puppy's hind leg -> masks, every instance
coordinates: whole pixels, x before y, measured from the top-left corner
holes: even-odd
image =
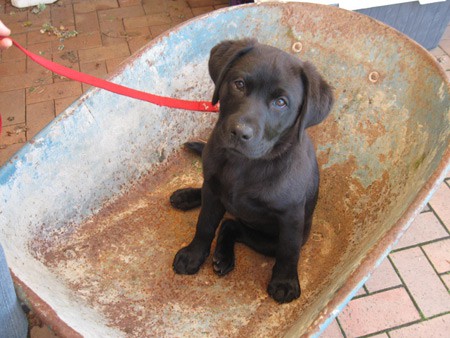
[[[170,197],[170,202],[173,207],[177,209],[186,211],[200,206],[201,204],[201,188],[183,188],[185,189],[180,189],[174,192]]]
[[[218,236],[216,248],[213,257],[213,268],[216,274],[223,276],[233,270],[235,263],[234,250],[234,246],[236,239],[240,233],[240,224],[233,220],[225,220],[222,224]]]
[[[233,270],[235,262],[234,249],[234,244],[237,242],[245,244],[254,250],[267,256],[275,256],[277,245],[277,240],[258,231],[254,230],[239,222],[234,220],[225,220],[222,225],[219,232],[217,243],[213,259],[213,266],[214,270],[218,275],[222,276]]]

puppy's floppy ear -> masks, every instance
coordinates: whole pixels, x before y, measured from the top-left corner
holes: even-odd
[[[220,43],[212,48],[208,65],[210,75],[215,85],[215,90],[213,96],[212,103],[215,104],[219,101],[219,90],[227,72],[232,66],[235,61],[253,49],[257,41],[254,39],[243,39],[241,40],[227,40]]]
[[[304,87],[304,96],[303,103],[301,107],[300,116],[301,121],[300,128],[300,134],[304,129],[322,122],[327,117],[331,110],[334,100],[332,90],[325,80],[321,76],[313,65],[307,61],[302,64],[301,77]]]

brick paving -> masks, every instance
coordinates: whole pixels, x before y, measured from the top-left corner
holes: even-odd
[[[441,186],[422,213],[417,218],[389,256],[374,273],[366,284],[325,332],[322,337],[449,337],[450,328],[450,177]],[[172,0],[168,1],[150,0],[99,0],[93,1],[71,0],[61,0],[51,5],[39,14],[33,14],[29,8],[20,10],[11,6],[10,1],[0,0],[0,19],[12,29],[14,38],[30,50],[54,61],[99,77],[106,77],[114,72],[120,64],[146,43],[168,29],[190,18],[226,6],[229,1],[217,0]],[[90,87],[53,75],[28,59],[14,47],[1,53],[0,66],[0,105],[5,129],[0,137],[0,165],[6,161],[41,129]],[[450,76],[450,29],[449,25],[438,47],[431,52]],[[43,34],[39,31],[46,22],[58,28],[77,31],[79,35],[62,41],[53,35]],[[52,333],[44,328],[34,327],[30,337],[53,338]]]
[[[400,279],[390,261],[386,259],[384,260],[366,283],[363,289],[366,289],[368,293],[372,293],[386,289],[396,287],[401,285],[402,283]]]
[[[328,338],[357,337],[408,337],[421,338],[448,337],[450,330],[450,244],[449,219],[443,220],[448,211],[450,187],[448,179],[440,185],[439,193],[435,193],[425,211],[419,215],[388,257],[373,274],[363,287],[365,291],[354,298],[333,323],[327,329],[322,336]],[[441,217],[439,213],[433,206],[438,206],[445,216]]]
[[[396,288],[383,292],[375,293],[364,297],[356,298],[350,302],[348,306],[344,309],[339,317],[339,324],[348,337],[358,337],[377,332],[382,331],[387,327],[393,327],[416,321],[420,319],[420,315],[414,305],[405,289],[401,288]]]

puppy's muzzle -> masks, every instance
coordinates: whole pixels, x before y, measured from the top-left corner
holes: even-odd
[[[247,124],[242,122],[240,122],[233,124],[230,128],[230,132],[232,139],[244,142],[250,141],[253,138],[254,134],[254,130],[251,126]]]

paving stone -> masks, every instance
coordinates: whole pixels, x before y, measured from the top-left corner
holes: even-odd
[[[108,72],[110,75],[115,73],[125,61],[126,61],[127,57],[122,57],[118,58],[110,59],[106,60],[106,64]]]
[[[75,14],[76,30],[79,32],[89,32],[99,30],[100,26],[98,21],[97,12],[87,12],[89,13]]]
[[[418,215],[411,225],[407,231],[402,237],[394,249],[398,249],[411,246],[422,243],[438,239],[447,237],[448,235],[445,229],[439,221],[431,211],[427,213],[423,213]]]
[[[196,16],[208,13],[214,10],[214,7],[212,6],[207,6],[205,7],[201,7],[193,8],[192,11],[194,15],[195,16]]]
[[[122,19],[112,17],[100,22],[101,31],[102,45],[105,46],[114,46],[114,43],[117,43],[117,37],[125,36],[125,30]]]
[[[80,69],[78,52],[74,50],[71,50],[67,48],[64,48],[63,51],[56,53],[53,54],[53,61],[66,67],[79,71]],[[54,77],[58,79],[58,76]]]
[[[450,54],[450,39],[446,39],[448,40],[443,40],[439,43],[439,47],[440,47],[448,54]]]
[[[98,61],[88,62],[80,64],[81,70],[82,72],[96,77],[104,79],[108,78],[108,74],[106,66],[106,61],[104,60],[100,60]],[[82,91],[84,92],[90,88],[91,88],[91,86],[84,83],[82,83]]]
[[[39,86],[32,91],[27,90],[26,95],[27,104],[42,102],[58,98],[68,97],[81,94],[81,84],[77,82],[71,81],[66,81],[62,87],[59,83],[57,83]]]
[[[187,0],[188,3],[191,8],[203,7],[208,6],[212,6],[214,5],[214,1],[212,0]]]
[[[96,0],[94,1],[81,1],[73,5],[75,14],[76,13],[85,13],[100,10],[104,10],[116,8],[119,6],[117,1],[115,0]]]
[[[421,212],[427,212],[431,211],[429,204],[427,204],[423,209]]]
[[[124,30],[120,30],[122,31],[111,31],[102,34],[102,42],[104,47],[114,47],[115,45],[122,44],[127,44],[128,40],[128,32]]]
[[[159,0],[142,0],[142,5],[146,14],[155,14],[167,12],[169,2],[166,1],[162,2]]]
[[[125,7],[130,6],[139,5],[141,4],[141,0],[118,0],[120,7]]]
[[[136,18],[128,19],[124,19],[124,24],[126,29],[134,29],[140,27],[148,27],[167,24],[171,24],[173,22],[172,21],[169,14],[167,13],[159,13],[155,14],[151,14]]]
[[[55,99],[55,114],[56,116],[60,114],[74,102],[79,98],[79,95],[74,95],[76,96],[72,96],[59,99]]]
[[[15,153],[21,149],[25,143],[25,140],[22,141],[24,142],[7,145],[3,144],[2,137],[0,134],[0,164],[2,165],[8,161],[9,160],[11,160]]]
[[[450,187],[443,182],[439,188],[432,197],[429,203],[434,210],[442,221],[446,227],[450,233],[450,209],[449,205],[450,197]]]
[[[79,51],[78,54],[81,62],[94,62],[100,60],[104,60],[121,57],[125,57],[130,55],[128,46],[126,42],[122,42],[122,43],[114,45],[104,47],[100,47],[82,50]]]
[[[41,29],[42,25],[51,21],[51,11],[46,8],[46,9],[38,14],[35,14],[30,11],[27,11],[28,17],[27,24],[31,29],[39,31]]]
[[[128,30],[143,27],[148,27],[148,25],[147,16],[142,16],[138,17],[132,18],[127,18],[123,20],[124,27]]]
[[[93,88],[92,86],[84,83],[82,85],[82,89],[83,93],[84,93]]]
[[[342,338],[344,337],[342,333],[336,320],[334,320],[326,329],[322,334],[320,337],[323,338]]]
[[[25,123],[25,112],[26,114],[25,105],[25,89],[17,89],[19,90],[0,92],[1,111],[0,112],[2,116],[2,122],[4,127],[11,125]]]
[[[53,51],[52,45],[52,41],[49,41],[51,40],[43,42],[35,43],[26,47],[31,52],[38,55],[51,60],[51,58]],[[38,64],[33,61],[34,65],[38,67],[43,67],[38,65]]]
[[[367,293],[365,289],[363,288],[365,287],[361,287],[355,295],[355,297],[357,297],[367,295]]]
[[[450,293],[450,273],[446,273],[448,274],[441,275],[441,277],[444,283],[449,291]]]
[[[419,320],[420,316],[404,288],[398,288],[352,300],[338,317],[341,325],[347,337],[356,337],[378,332],[394,327]]]
[[[36,43],[49,42],[53,41],[54,40],[58,38],[53,35],[45,33],[41,33],[40,30],[38,31],[32,31],[27,33],[28,40],[27,41],[27,45],[30,46]]]
[[[168,2],[167,10],[174,9],[178,9],[191,8],[186,0],[173,0],[170,2]]]
[[[225,8],[230,6],[227,4],[218,4],[220,5],[216,5],[214,6],[215,10],[216,10],[220,9]]]
[[[101,78],[105,78],[107,75],[106,61],[102,60],[91,62],[86,63],[82,63],[80,66],[82,72],[89,74],[93,76]]]
[[[440,314],[450,310],[450,296],[448,292],[438,276],[419,247],[415,247],[407,250],[392,253],[390,256],[401,277],[416,303],[424,315],[428,317]]]
[[[128,38],[127,40],[131,54],[133,54],[145,45],[152,40],[152,36],[149,27],[143,27],[141,28],[137,28],[127,32]]]
[[[448,338],[450,331],[450,314],[438,317],[396,330],[389,332],[390,338],[412,338],[410,337],[419,338]]]
[[[75,22],[72,4],[68,3],[60,2],[61,3],[55,6],[50,6],[51,11],[52,25],[56,27],[60,27],[61,25],[67,28],[70,27],[75,27]]]
[[[442,273],[450,271],[450,238],[445,240],[433,243],[423,246],[424,251],[432,263],[438,273]]]
[[[139,6],[122,7],[113,9],[102,10],[98,11],[98,14],[100,21],[106,21],[114,19],[121,19],[126,18],[139,17],[145,15],[145,13],[143,7],[139,5]]]
[[[173,9],[169,7],[169,13],[173,23],[178,24],[183,22],[194,17],[194,15],[192,9],[188,7],[184,8],[177,8]]]
[[[49,84],[53,82],[52,77],[52,73],[49,71],[41,68],[41,70],[34,72],[1,77],[0,80],[0,92],[26,88],[35,87],[44,84]]]
[[[49,123],[53,120],[55,115],[54,110],[54,100],[48,100],[50,101],[40,102],[35,104],[27,105],[27,140],[29,140],[33,137],[40,131]]]
[[[151,33],[153,38],[155,38],[160,35],[162,34],[169,29],[170,29],[171,26],[169,25],[161,25],[157,26],[151,26],[150,29]]]
[[[385,259],[375,271],[370,278],[366,283],[366,287],[370,293],[381,290],[401,285],[401,281],[392,266],[389,260]]]
[[[0,148],[5,148],[5,146],[14,145],[12,144],[22,143],[26,142],[26,125],[21,123],[22,124],[17,124],[3,127],[2,129],[2,133],[0,135]]]
[[[26,64],[27,64],[25,59],[15,59],[17,60],[13,60],[5,62],[0,63],[0,76],[6,76],[11,75],[22,74],[26,73]]]
[[[443,54],[441,56],[437,56],[436,59],[437,60],[439,65],[445,70],[448,70],[450,67],[450,56],[446,54],[442,50]]]
[[[171,21],[171,24],[174,26],[185,21],[194,17],[194,14],[193,14],[191,9],[187,7],[186,8],[180,9],[169,9],[168,15]],[[157,21],[158,20],[153,20],[149,19],[148,21],[150,26],[151,26],[162,24]]]
[[[448,25],[445,30],[441,38],[441,40],[446,40],[450,39],[450,25]]]
[[[80,32],[76,37],[64,40],[63,45],[65,46],[65,50],[79,50],[92,48],[97,47],[102,47],[102,42],[101,33],[98,31],[94,31],[90,32]],[[55,41],[52,44],[54,49],[55,44],[61,45],[59,42]]]

